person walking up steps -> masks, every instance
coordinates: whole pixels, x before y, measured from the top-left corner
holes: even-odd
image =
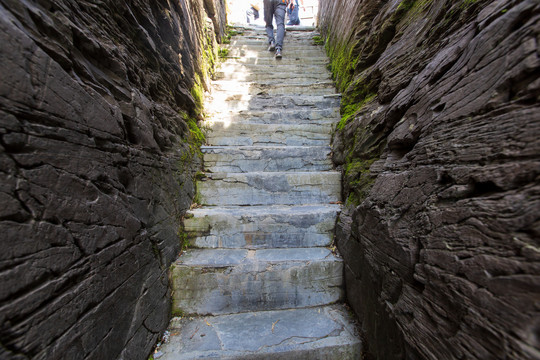
[[[265,20],[269,46],[268,51],[275,51],[275,55],[276,59],[282,59],[282,50],[285,31],[285,27],[284,23],[285,19],[285,15],[288,4],[291,0],[264,0],[264,20]],[[276,37],[274,37],[273,19],[275,18],[277,29]]]
[[[285,25],[300,25],[299,12],[300,7],[299,0],[292,0],[294,1],[290,1],[290,2],[287,9],[287,13],[289,20],[287,24]],[[303,7],[303,0],[300,0],[300,1]]]

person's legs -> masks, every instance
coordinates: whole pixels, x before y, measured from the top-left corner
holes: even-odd
[[[264,18],[266,25],[266,29],[268,40],[269,45],[270,43],[275,42],[274,35],[273,26],[272,21],[273,23],[274,5],[273,0],[264,0]]]
[[[286,25],[293,25],[292,23],[291,16],[292,12],[288,6],[286,12],[287,16],[288,20],[289,20]]]
[[[276,49],[282,49],[285,32],[285,26],[284,24],[286,8],[286,4],[282,2],[279,2],[275,7],[274,11],[274,15],[276,22],[277,28],[276,45]]]
[[[299,15],[299,6],[295,6],[293,11],[291,12],[290,16],[290,20],[289,22],[293,25],[298,25],[300,24]]]

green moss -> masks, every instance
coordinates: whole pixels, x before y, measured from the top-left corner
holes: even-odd
[[[171,317],[183,317],[185,316],[185,312],[183,310],[179,309],[173,309],[171,313]]]
[[[195,184],[196,188],[195,195],[193,199],[193,203],[196,204],[202,205],[201,196],[196,182]]]
[[[337,126],[337,130],[342,130],[350,120],[354,118],[354,117],[366,104],[370,102],[376,97],[376,93],[367,93],[363,99],[358,102],[353,102],[346,105],[342,105],[341,111],[342,117],[340,121]]]
[[[466,9],[475,4],[478,0],[463,0],[460,6],[462,9]]]
[[[205,135],[197,124],[197,120],[186,113],[182,114],[182,116],[188,127],[189,131],[184,144],[181,148],[181,154],[177,162],[176,167],[177,179],[185,179],[185,174],[189,174],[189,178],[194,182],[199,172],[195,172],[194,165],[198,163],[198,159],[202,159],[202,153],[200,148],[205,142]],[[184,180],[179,180],[183,183]]]
[[[188,118],[188,126],[190,131],[192,143],[198,147],[199,147],[204,144],[205,140],[205,136],[197,124],[196,120],[192,118]]]
[[[345,176],[356,176],[361,173],[367,170],[373,163],[376,159],[361,160],[355,159],[351,159],[346,163],[345,168]]]
[[[221,40],[221,44],[230,44],[231,40],[231,39],[233,36],[242,35],[243,33],[243,31],[239,31],[234,28],[234,27],[227,25],[225,34],[222,38]]]
[[[371,165],[379,158],[366,159],[368,160],[349,158],[345,166],[345,179],[349,193],[347,199],[347,203],[357,206],[366,198],[374,182],[375,178],[371,174],[370,169]]]
[[[321,36],[315,35],[317,36],[313,36],[312,40],[313,40],[314,45],[321,46],[319,45],[324,45],[325,42],[324,41]]]
[[[202,111],[203,107],[204,93],[204,89],[203,89],[201,80],[198,74],[195,74],[195,82],[190,92],[195,102],[195,112],[199,115]]]
[[[183,224],[181,224],[178,229],[177,234],[179,239],[180,247],[181,245],[180,251],[183,252],[189,248],[190,246],[190,240],[188,234],[185,230]]]
[[[152,251],[156,259],[160,259],[160,253],[159,249],[157,245],[153,240],[152,242]]]
[[[402,1],[401,1],[397,9],[398,10],[400,10],[407,11],[411,9],[416,1],[414,0],[404,0]]]
[[[430,4],[433,0],[403,0],[399,5],[396,11],[397,13],[404,12],[410,12],[410,15],[415,15],[423,10],[426,6],[426,5]]]
[[[332,48],[327,40],[326,45],[327,52],[331,60],[330,65],[332,76],[336,84],[339,91],[343,93],[348,87],[353,78],[355,66],[358,59],[356,55],[355,49],[358,44],[358,42],[348,47],[343,47],[337,46]]]
[[[218,52],[218,54],[219,58],[223,59],[227,57],[229,53],[229,49],[225,48],[220,48]]]

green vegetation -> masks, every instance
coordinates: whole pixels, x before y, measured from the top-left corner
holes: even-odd
[[[343,130],[346,124],[357,115],[362,108],[376,97],[376,88],[377,84],[367,80],[363,76],[359,76],[349,84],[342,98],[341,107],[341,119],[337,126],[337,130]]]
[[[172,309],[171,313],[172,317],[184,317],[185,315],[184,311],[180,309]]]
[[[342,130],[345,126],[366,104],[370,102],[376,97],[376,93],[367,93],[363,99],[357,102],[352,102],[346,105],[342,105],[341,112],[342,117],[340,121],[337,126],[337,130]]]
[[[234,36],[243,34],[243,32],[239,31],[237,31],[234,27],[227,25],[226,30],[226,32],[225,36],[222,37],[221,42],[223,44],[230,44],[231,38]]]
[[[190,143],[191,143],[196,146],[199,147],[204,144],[205,140],[205,136],[197,124],[196,120],[192,118],[188,118],[187,121],[190,133]]]
[[[180,251],[183,252],[189,248],[190,246],[190,242],[188,233],[185,230],[183,224],[179,226],[177,233],[181,247]]]
[[[417,0],[402,0],[397,9],[399,11],[407,11],[411,9],[414,5],[416,1]]]
[[[220,59],[223,59],[227,57],[229,53],[229,49],[225,48],[220,48],[218,52],[218,55]]]
[[[471,6],[477,2],[479,0],[463,0],[460,6],[463,9],[465,9]]]
[[[352,79],[357,61],[359,57],[359,49],[355,50],[359,45],[359,40],[352,46],[343,48],[331,47],[328,41],[326,43],[326,50],[331,60],[330,65],[330,69],[339,91],[343,93],[348,87]]]
[[[205,26],[203,30],[203,37],[201,41],[203,51],[202,52],[202,75],[205,79],[209,77],[213,74],[216,63],[217,57],[217,44],[215,43],[213,31],[210,27]]]
[[[313,36],[312,40],[313,40],[314,45],[321,46],[319,45],[324,45],[325,41],[324,40],[321,36],[315,35],[317,36]]]
[[[197,114],[201,114],[203,109],[204,91],[202,84],[202,82],[198,74],[195,74],[195,82],[190,92],[195,102],[195,111]]]
[[[369,170],[374,161],[378,160],[378,157],[366,160],[354,159],[348,159],[345,168],[345,179],[347,183],[347,186],[350,190],[346,203],[351,205],[358,206],[361,202],[368,194],[373,184],[375,179],[371,174]]]
[[[426,6],[430,4],[433,0],[403,0],[398,7],[396,13],[403,12],[411,12],[411,14],[415,15],[424,9],[425,9]],[[469,0],[464,0],[467,1]],[[476,0],[471,0],[474,1]]]

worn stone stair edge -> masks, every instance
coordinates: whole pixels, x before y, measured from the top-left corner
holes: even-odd
[[[292,88],[301,86],[308,87],[329,87],[335,90],[335,84],[331,79],[319,80],[306,82],[302,82],[298,79],[294,79],[285,84],[281,83],[278,81],[271,81],[273,80],[265,81],[264,80],[253,82],[244,82],[240,84],[238,80],[234,79],[235,80],[217,80],[213,81],[212,87],[213,91],[223,91],[228,90],[230,91],[235,89],[239,90],[249,88],[258,88],[281,87],[287,88],[292,87]]]
[[[216,207],[199,208],[188,211],[184,224],[184,229],[190,239],[191,244],[197,248],[251,248],[256,249],[266,247],[322,247],[331,245],[335,223],[335,219],[341,208],[337,205],[323,205],[236,207]]]
[[[212,101],[212,105],[208,106],[207,111],[213,114],[224,112],[228,113],[232,111],[247,111],[267,109],[281,110],[297,108],[300,111],[304,109],[327,109],[331,107],[339,108],[340,96],[333,94],[329,94],[307,95],[309,94],[283,95],[278,94],[271,96],[264,94],[259,94],[251,95],[243,94],[229,95],[217,92],[208,96],[208,101]]]
[[[341,200],[341,173],[334,171],[325,171],[323,172],[264,172],[242,173],[209,173],[203,181],[198,182],[198,193],[201,204],[206,205],[265,205],[276,204],[291,205],[300,204],[329,203]]]
[[[274,147],[268,146],[245,146],[241,147],[231,146],[219,146],[221,147],[202,148],[205,172],[224,172],[243,173],[256,171],[265,172],[304,171],[329,171],[333,169],[333,164],[330,158],[331,150],[328,148],[320,146],[310,146],[305,149],[301,146],[278,146]]]
[[[349,359],[359,359],[363,348],[351,317],[342,305],[331,305],[329,306],[290,310],[266,311],[258,312],[195,318],[191,321],[185,318],[175,318],[172,322],[171,334],[168,340],[158,351],[162,360],[183,360],[204,358],[209,359],[279,359],[283,360],[314,359],[322,360]]]
[[[187,314],[221,314],[276,309],[300,308],[334,303],[343,299],[342,277],[343,265],[342,260],[326,248],[312,248],[254,249],[202,249],[190,250],[172,265],[171,271],[173,288],[173,310]]]
[[[219,267],[252,264],[259,262],[268,263],[291,262],[322,261],[324,262],[329,261],[331,262],[336,261],[340,258],[328,248],[320,247],[310,247],[306,248],[284,249],[258,249],[254,250],[248,249],[194,249],[186,250],[185,254],[176,260],[174,266],[184,266]]]
[[[290,109],[283,109],[279,112],[272,112],[257,110],[227,111],[208,113],[203,123],[203,127],[211,127],[215,123],[221,126],[229,126],[233,124],[247,122],[247,123],[270,124],[305,124],[310,125],[321,124],[327,124],[333,127],[340,119],[339,107],[334,107],[327,109],[318,109],[304,108],[292,110]]]

